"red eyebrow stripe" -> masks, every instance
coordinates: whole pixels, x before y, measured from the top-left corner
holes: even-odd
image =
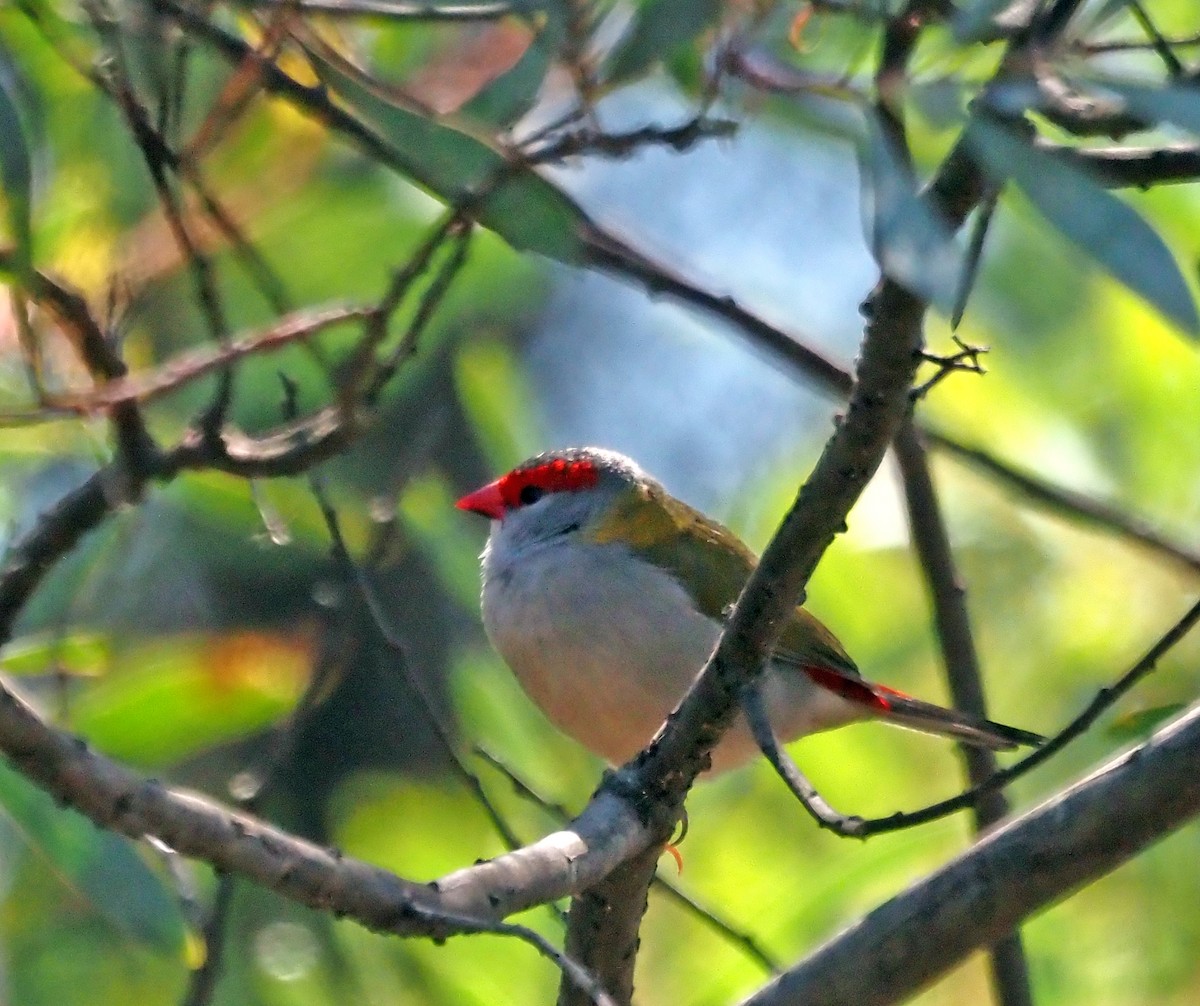
[[[524,488],[531,485],[548,492],[570,491],[591,487],[598,481],[598,473],[595,464],[588,460],[569,461],[560,458],[526,469],[514,470],[499,480],[498,488],[506,505],[511,508],[521,505],[520,494]]]

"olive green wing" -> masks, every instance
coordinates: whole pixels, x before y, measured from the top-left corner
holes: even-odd
[[[698,609],[713,620],[723,621],[758,562],[756,556],[732,531],[687,505],[669,496],[661,487],[650,483],[633,487],[593,532],[594,541],[621,541],[647,561],[672,574],[692,598]],[[775,654],[777,661],[806,672],[814,668],[824,668],[857,676],[857,667],[833,634],[816,618],[800,607],[785,628]]]
[[[698,610],[714,620],[722,621],[758,562],[755,555],[733,532],[669,495],[655,483],[633,486],[627,494],[593,530],[592,539],[599,542],[621,542],[646,561],[671,574],[691,596]]]

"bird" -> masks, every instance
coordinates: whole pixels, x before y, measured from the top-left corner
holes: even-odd
[[[489,535],[481,557],[481,610],[486,635],[531,699],[558,729],[613,765],[622,765],[646,746],[709,659],[729,611],[757,563],[757,556],[731,530],[676,498],[627,456],[599,447],[576,447],[539,454],[457,501],[458,508],[490,519]],[[1039,735],[917,699],[866,679],[833,633],[803,606],[793,609],[763,676],[762,693],[771,725],[783,742],[871,717],[997,751],[1040,744]],[[741,712],[712,752],[710,774],[744,764],[760,751]]]

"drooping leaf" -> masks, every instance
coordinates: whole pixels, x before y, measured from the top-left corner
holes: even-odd
[[[313,51],[308,55],[322,81],[382,135],[395,152],[396,167],[449,203],[459,203],[473,194],[482,198],[477,218],[519,250],[533,251],[570,264],[584,255],[579,230],[588,223],[581,209],[560,190],[528,168],[514,166],[500,151],[481,138],[454,127],[437,122],[374,92],[347,69]]]
[[[622,39],[610,56],[604,69],[604,77],[610,85],[637,76],[658,62],[667,60],[681,47],[689,44],[717,21],[724,7],[720,0],[644,0],[636,10]]]
[[[1171,84],[1160,87],[1116,81],[1104,81],[1097,85],[1105,91],[1115,94],[1124,101],[1130,113],[1149,124],[1169,124],[1196,134],[1200,136],[1200,86],[1185,83]]]
[[[1200,322],[1194,301],[1175,259],[1159,235],[1134,209],[1093,180],[1087,173],[1038,150],[1003,125],[977,118],[968,134],[984,168],[999,181],[1012,180],[1042,215],[1055,228],[1126,286],[1191,335],[1200,334]]]
[[[44,859],[67,889],[66,893],[109,922],[123,934],[163,954],[182,956],[184,949],[184,926],[177,901],[161,877],[147,865],[129,840],[98,828],[80,815],[64,813],[51,797],[6,766],[0,766],[0,814],[6,816],[33,854]]]
[[[946,313],[953,309],[962,271],[962,257],[954,243],[950,229],[917,194],[912,174],[900,160],[883,130],[874,119],[869,119],[866,138],[859,151],[869,244],[884,272]]]
[[[111,661],[111,647],[108,637],[96,633],[76,632],[67,634],[41,634],[19,638],[6,645],[0,653],[0,668],[12,675],[38,675],[53,672],[62,672],[73,676],[94,677],[106,673]]]

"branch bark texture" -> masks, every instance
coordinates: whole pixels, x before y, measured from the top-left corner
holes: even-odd
[[[1032,914],[1107,873],[1200,812],[1200,705],[1148,741],[1045,803],[987,836],[963,855],[871,913],[745,1001],[741,1006],[885,1006],[903,1001],[975,951],[994,942]]]

